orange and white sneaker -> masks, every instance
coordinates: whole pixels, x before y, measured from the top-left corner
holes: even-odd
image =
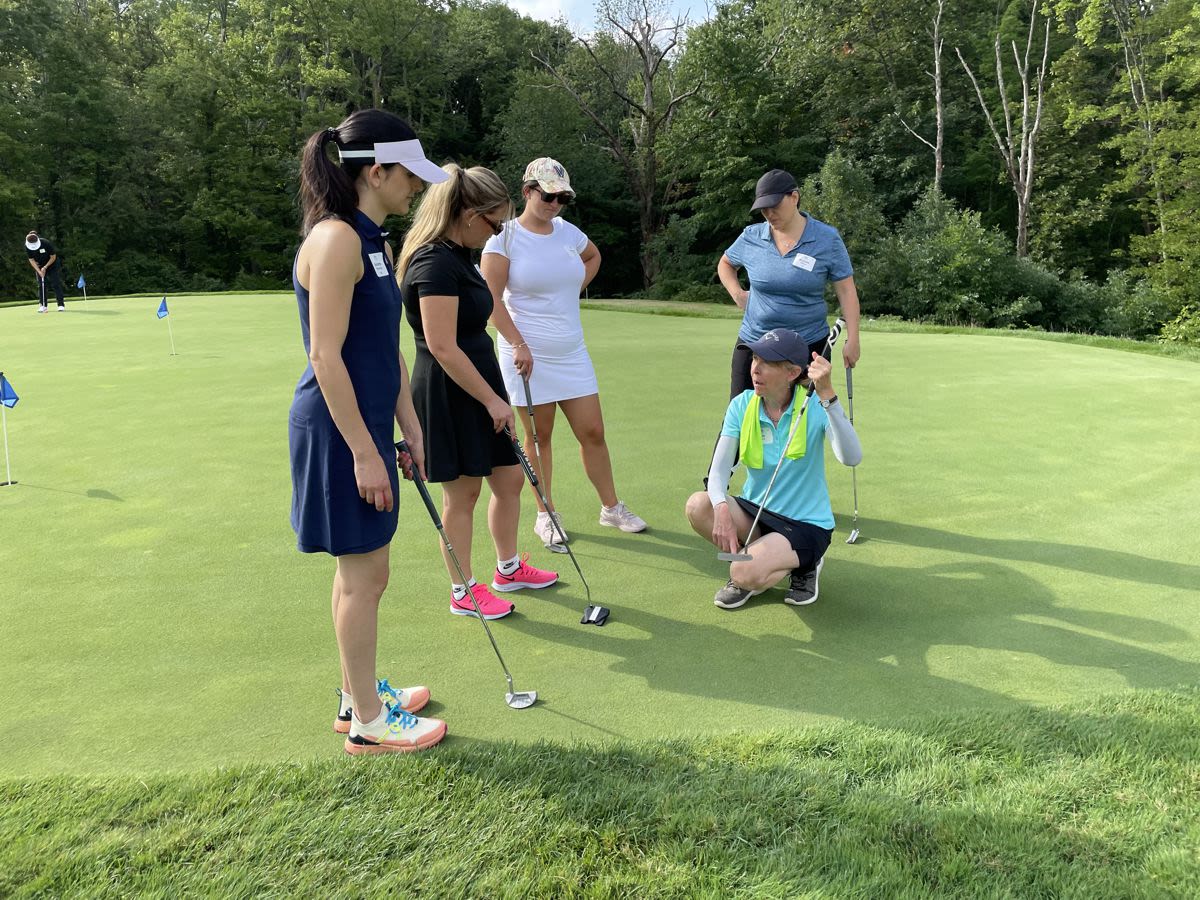
[[[505,575],[497,567],[491,587],[494,591],[509,592],[526,588],[539,589],[549,587],[558,581],[558,573],[537,569],[528,563],[528,553],[521,554],[517,567],[512,573]]]
[[[389,707],[398,705],[407,712],[416,713],[427,705],[430,699],[430,690],[423,685],[397,689],[391,687],[387,679],[377,681],[377,693],[381,702]],[[353,705],[353,701],[350,694],[337,689],[339,700],[339,709],[334,721],[334,732],[342,734],[349,734]]]
[[[500,599],[493,594],[483,585],[474,582],[468,587],[476,602],[472,604],[471,598],[465,595],[461,598],[456,598],[452,592],[450,610],[453,615],[479,617],[480,612],[485,620],[493,620],[505,617],[515,610],[515,606],[512,602]],[[477,603],[479,609],[478,613],[475,607]]]
[[[444,738],[447,732],[446,722],[431,718],[420,718],[396,706],[389,708],[384,706],[375,721],[364,724],[353,714],[350,729],[344,745],[346,752],[352,755],[360,755],[418,751],[434,746]]]

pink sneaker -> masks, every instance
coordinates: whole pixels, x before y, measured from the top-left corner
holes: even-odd
[[[475,600],[474,605],[466,595],[460,600],[454,598],[453,592],[449,611],[456,615],[478,617],[475,605],[477,604],[484,619],[493,620],[505,617],[515,610],[515,606],[512,602],[502,600],[491,593],[485,585],[476,584],[468,587]]]
[[[538,569],[528,564],[528,552],[521,555],[518,567],[511,575],[504,575],[497,568],[491,586],[494,591],[509,592],[525,588],[540,589],[553,585],[558,579],[558,573]]]

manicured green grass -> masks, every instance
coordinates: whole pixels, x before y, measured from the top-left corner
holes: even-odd
[[[850,724],[763,734],[627,743],[600,749],[519,743],[453,746],[416,757],[266,765],[171,777],[57,778],[0,782],[0,895],[19,897],[99,896],[714,897],[1196,897],[1200,887],[1200,693],[1142,692],[1064,707],[919,720],[887,727]]]
[[[1200,491],[1194,449],[1200,445],[1200,367],[1186,361],[1066,344],[966,334],[870,333],[856,380],[856,417],[867,454],[858,475],[863,542],[843,544],[851,512],[850,472],[831,463],[830,478],[839,523],[815,607],[794,610],[774,591],[731,613],[711,605],[725,570],[682,519],[683,502],[700,484],[724,405],[733,322],[588,310],[584,324],[598,371],[620,495],[652,525],[646,536],[603,529],[565,424],[557,432],[556,494],[594,596],[614,612],[604,629],[579,625],[585,594],[568,560],[526,543],[534,561],[562,572],[562,586],[518,600],[519,614],[493,626],[520,689],[539,689],[541,702],[523,713],[503,705],[504,679],[477,622],[450,616],[436,537],[414,493],[405,493],[381,627],[380,673],[399,683],[427,682],[452,734],[445,752],[491,756],[494,747],[547,740],[618,755],[627,742],[773,732],[848,722],[884,727],[915,717],[1075,702],[1115,691],[1194,685],[1200,663]],[[296,553],[290,528],[285,416],[303,360],[293,299],[263,296],[171,297],[177,357],[168,356],[166,324],[154,317],[158,297],[100,302],[38,317],[29,306],[0,310],[1,364],[23,399],[7,416],[16,487],[0,488],[1,682],[13,700],[0,707],[0,777],[177,772],[337,757],[341,742],[329,730],[338,675],[328,610],[330,560]],[[472,558],[480,574],[495,562],[481,527]]]

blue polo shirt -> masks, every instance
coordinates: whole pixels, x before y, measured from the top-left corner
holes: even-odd
[[[805,411],[807,438],[805,455],[799,459],[785,461],[772,488],[768,510],[786,518],[833,530],[835,524],[825,477],[824,452],[824,437],[828,424],[827,413],[814,396]],[[765,404],[760,404],[759,416],[763,438],[763,467],[759,469],[746,467],[747,475],[741,496],[760,506],[781,453],[785,450],[794,412],[803,401],[805,390],[797,389],[790,404],[777,425],[772,423],[765,410]],[[731,400],[727,408],[721,435],[740,439],[743,418],[754,391],[748,389]]]
[[[781,256],[771,237],[769,224],[764,221],[747,227],[724,254],[735,267],[745,267],[750,281],[749,297],[738,336],[741,341],[754,341],[773,328],[785,328],[795,331],[811,344],[823,339],[828,335],[828,307],[823,296],[826,283],[851,277],[853,270],[845,245],[837,229],[805,213],[807,222],[801,241],[785,255]]]

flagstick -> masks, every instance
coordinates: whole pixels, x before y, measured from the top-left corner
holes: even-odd
[[[173,338],[173,331],[171,326],[171,322],[169,312],[166,317],[168,322],[168,327],[171,345],[171,355],[177,355],[175,349]]]
[[[7,486],[17,484],[11,478],[11,470],[10,466],[7,433],[6,406],[0,402],[0,419],[3,423],[3,434],[6,465],[6,481],[0,484],[0,486]]]

